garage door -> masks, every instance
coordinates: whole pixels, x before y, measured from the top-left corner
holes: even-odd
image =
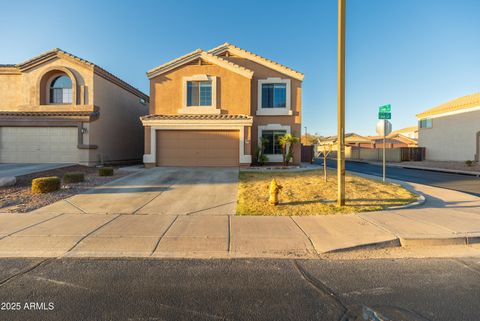
[[[0,163],[74,163],[78,162],[78,150],[77,146],[78,136],[78,129],[71,127],[0,127]]]
[[[156,137],[157,147],[156,154],[158,166],[239,166],[239,131],[217,130],[201,130],[188,131],[180,130],[176,131],[158,130]]]

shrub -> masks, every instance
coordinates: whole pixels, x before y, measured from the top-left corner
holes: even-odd
[[[60,189],[61,185],[61,181],[59,177],[54,176],[52,177],[45,177],[37,178],[32,180],[32,193],[47,193],[55,191]]]
[[[114,169],[111,167],[102,167],[100,168],[99,169],[99,176],[113,176],[114,172]]]
[[[470,160],[466,160],[468,161],[465,161],[465,163],[467,166],[472,167],[474,165],[474,161]]]
[[[63,183],[65,184],[82,182],[85,180],[84,175],[84,173],[78,172],[68,172],[64,174],[63,179]]]

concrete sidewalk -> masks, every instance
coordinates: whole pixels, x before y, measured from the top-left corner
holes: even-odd
[[[353,215],[337,215],[298,217],[277,217],[214,215],[101,214],[70,213],[56,214],[43,212],[27,214],[0,214],[0,257],[167,257],[206,258],[268,257],[281,258],[315,258],[322,254],[368,247],[412,246],[480,243],[480,198],[468,194],[417,184],[401,183],[425,196],[426,202],[422,206],[407,209],[364,213]]]

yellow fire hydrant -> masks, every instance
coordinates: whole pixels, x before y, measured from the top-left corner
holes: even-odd
[[[272,205],[276,205],[279,203],[278,196],[279,193],[282,188],[282,186],[278,185],[275,179],[272,179],[272,180],[269,186],[269,203]]]

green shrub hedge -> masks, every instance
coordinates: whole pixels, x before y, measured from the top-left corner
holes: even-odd
[[[114,169],[111,167],[102,167],[100,168],[99,169],[99,176],[113,176],[114,172]]]
[[[80,172],[68,172],[64,174],[63,179],[63,183],[65,184],[82,182],[85,180],[84,173]]]
[[[55,191],[60,189],[61,185],[61,181],[59,177],[54,176],[52,177],[46,177],[36,178],[32,180],[32,193],[46,193]]]

